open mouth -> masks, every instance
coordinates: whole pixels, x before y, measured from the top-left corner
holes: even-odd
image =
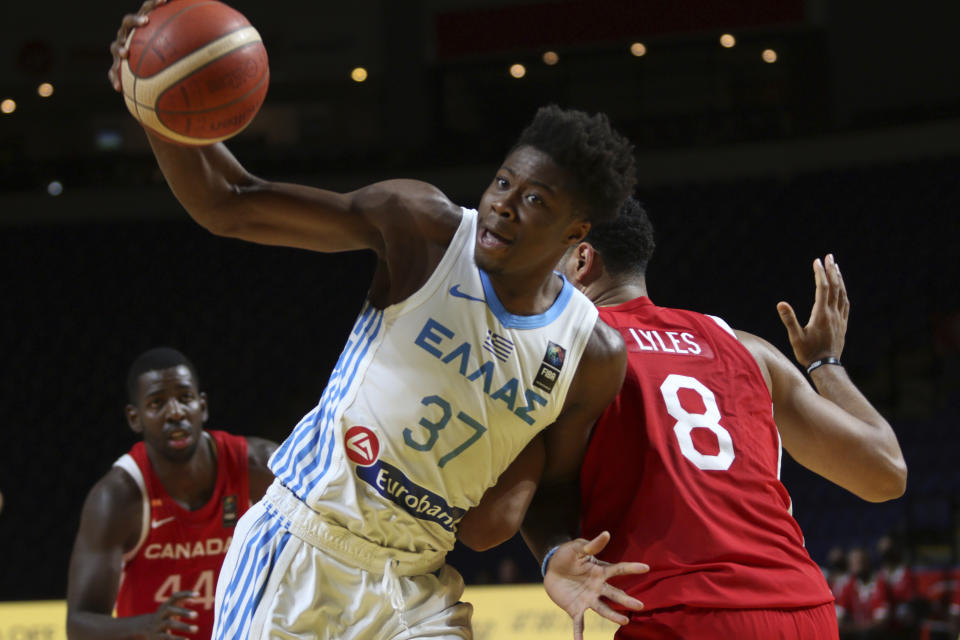
[[[171,431],[167,435],[167,442],[170,447],[176,449],[182,449],[188,447],[193,441],[192,435],[190,431],[182,429],[176,429]]]
[[[486,248],[493,249],[502,249],[512,244],[512,241],[494,232],[484,228],[481,230],[480,239],[480,244]]]

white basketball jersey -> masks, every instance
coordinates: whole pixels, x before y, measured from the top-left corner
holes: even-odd
[[[557,418],[598,315],[593,304],[564,279],[562,292],[545,313],[528,317],[510,314],[500,303],[489,280],[473,261],[478,213],[464,209],[460,225],[439,265],[424,286],[406,300],[381,310],[365,303],[317,407],[305,416],[273,456],[269,465],[281,482],[324,518],[380,545],[409,551],[448,550],[454,546],[456,524],[467,510],[475,505],[531,439]]]

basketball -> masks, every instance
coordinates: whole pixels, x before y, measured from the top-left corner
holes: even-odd
[[[127,41],[129,55],[121,64],[121,86],[127,107],[137,120],[167,140],[187,146],[209,145],[232,137],[248,126],[263,103],[269,83],[269,71],[266,51],[258,32],[241,13],[216,0],[172,0],[150,12],[148,24],[132,30]]]

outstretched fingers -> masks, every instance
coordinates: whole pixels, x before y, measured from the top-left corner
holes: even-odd
[[[815,296],[813,308],[811,311],[811,318],[829,302],[829,281],[823,263],[820,258],[814,259],[813,267],[815,278]]]
[[[574,636],[574,640],[583,640],[584,628],[584,617],[583,612],[573,617]]]
[[[606,547],[612,535],[607,531],[603,531],[594,538],[583,545],[580,552],[586,555],[595,555],[601,552]]]
[[[850,304],[842,274],[839,269],[839,266],[835,264],[836,272],[839,284],[839,305],[843,320],[846,322],[849,318]]]
[[[198,632],[199,628],[197,625],[191,624],[175,619],[168,619],[165,623],[166,628],[165,631],[182,632],[186,634],[194,634]]]
[[[607,599],[628,609],[639,611],[645,607],[642,602],[619,589],[608,584],[603,591],[602,596]]]
[[[625,575],[633,575],[647,573],[650,569],[649,565],[639,562],[621,562],[613,564],[608,564],[605,570],[605,575],[606,579],[613,577]]]
[[[791,305],[784,301],[777,303],[777,308],[780,318],[788,333],[788,337],[791,343],[794,344],[801,339],[803,332],[802,328]]]
[[[607,604],[599,600],[591,607],[598,615],[622,626],[629,623],[629,617],[616,611]]]
[[[841,285],[834,255],[832,253],[826,255],[825,265],[825,269],[828,280],[829,288],[828,302],[831,308],[839,308],[839,294]]]

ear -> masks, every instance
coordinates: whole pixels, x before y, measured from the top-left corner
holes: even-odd
[[[206,423],[209,415],[208,410],[207,397],[205,392],[200,392],[199,397],[202,409],[202,415],[203,423]]]
[[[126,404],[125,413],[127,419],[128,425],[133,432],[140,434],[144,431],[139,417],[139,413],[136,407],[131,404]]]
[[[570,261],[567,266],[566,272],[574,283],[580,287],[584,287],[595,280],[601,267],[601,258],[592,245],[587,242],[580,242],[570,253],[568,259]]]
[[[578,220],[571,224],[567,233],[567,244],[571,245],[575,243],[582,242],[587,235],[591,227],[591,223],[586,220]]]

